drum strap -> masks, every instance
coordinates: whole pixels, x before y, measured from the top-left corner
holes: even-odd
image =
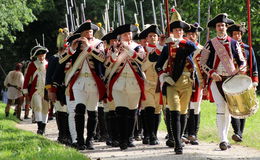
[[[230,57],[229,54],[225,47],[221,44],[217,38],[213,38],[215,39],[212,39],[212,44],[215,50],[215,51],[224,67],[229,74],[232,75],[236,72],[236,70],[233,62],[232,53]]]
[[[217,87],[224,100],[226,101],[226,100],[223,89],[222,90],[222,86],[224,82],[228,77],[221,77],[222,79],[222,81],[217,81],[216,84]]]

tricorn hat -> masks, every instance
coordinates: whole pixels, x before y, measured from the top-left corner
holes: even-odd
[[[216,24],[219,23],[225,23],[229,25],[234,24],[234,21],[233,20],[228,18],[228,14],[226,13],[221,13],[219,14],[211,20],[208,22],[207,26],[210,27],[214,27],[212,28],[216,27]]]
[[[108,45],[110,41],[110,40],[115,39],[117,39],[117,35],[113,32],[111,32],[102,37],[103,38],[100,40],[105,41],[107,42]]]
[[[136,25],[130,24],[126,24],[122,25],[118,27],[113,31],[116,35],[120,35],[127,32],[137,32],[138,31],[138,27]]]
[[[76,33],[80,33],[86,30],[91,30],[91,28],[94,32],[98,30],[100,28],[98,26],[90,22],[92,21],[88,20],[82,24],[75,30],[74,35]]]
[[[195,24],[190,24],[190,29],[186,29],[183,31],[188,32],[200,32],[204,30],[198,23],[193,23]]]
[[[67,37],[66,43],[69,43],[69,45],[72,41],[81,37],[81,34],[79,33],[75,33],[77,34],[72,34],[72,35]]]
[[[159,36],[161,33],[161,31],[160,31],[158,26],[154,24],[145,29],[139,34],[139,38],[145,39],[148,35],[150,33],[155,33]]]
[[[47,54],[49,51],[47,48],[38,44],[38,45],[32,48],[30,54],[30,59],[33,59],[33,57],[43,54]]]
[[[172,15],[170,23],[170,31],[172,31],[172,29],[177,28],[181,28],[185,30],[185,29],[189,29],[190,27],[190,25],[184,21],[182,19],[180,15],[176,9],[174,8],[171,9]]]
[[[234,24],[230,26],[228,26],[227,32],[232,35],[232,32],[235,31],[239,31],[243,33],[243,34],[247,32],[247,30],[245,26],[243,25],[238,24]]]

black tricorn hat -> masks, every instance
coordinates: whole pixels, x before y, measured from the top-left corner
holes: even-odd
[[[104,41],[108,42],[106,43],[109,44],[109,41],[113,39],[117,39],[117,35],[113,32],[111,32],[109,33],[104,36],[103,36],[101,40]]]
[[[92,23],[90,22],[92,21],[87,21],[85,22],[78,27],[75,31],[74,34],[76,33],[80,33],[86,30],[91,30],[91,28],[94,32],[98,30],[99,29],[98,26]]]
[[[31,49],[30,55],[30,59],[31,59],[36,56],[43,54],[47,54],[49,52],[47,48],[43,46],[39,45],[36,46]]]
[[[237,24],[232,24],[234,25],[228,26],[227,32],[232,35],[232,32],[235,31],[239,31],[243,33],[243,34],[247,32],[247,28],[246,30],[245,26]]]
[[[198,23],[193,23],[195,24],[190,24],[190,29],[186,29],[183,31],[188,32],[200,32],[204,30]]]
[[[159,36],[161,33],[161,32],[158,27],[159,26],[152,24],[154,25],[152,25],[144,30],[139,34],[139,38],[141,39],[145,39],[148,35],[150,33],[155,33]]]
[[[214,27],[212,28],[216,27],[216,24],[219,23],[225,23],[229,25],[234,24],[234,21],[233,20],[228,18],[228,14],[226,13],[222,13],[220,14],[219,14],[211,20],[208,22],[207,26],[210,27]]]
[[[138,27],[136,25],[130,24],[124,24],[126,25],[122,25],[118,27],[113,31],[116,35],[120,35],[127,32],[137,32],[138,31]]]
[[[66,42],[70,44],[72,41],[76,39],[81,37],[81,34],[80,33],[76,33],[72,35],[67,37],[67,38]]]

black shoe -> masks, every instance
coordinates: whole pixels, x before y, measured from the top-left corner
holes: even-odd
[[[9,112],[6,112],[5,115],[7,117],[9,117]]]
[[[221,142],[219,145],[220,149],[223,150],[228,150],[226,149],[231,148],[231,145],[226,142]]]
[[[191,145],[199,145],[199,144],[198,140],[193,140],[195,141],[190,141]]]
[[[175,146],[175,141],[173,139],[169,139],[166,141],[166,145],[171,148],[174,148]]]
[[[37,132],[38,135],[43,135],[43,131],[40,129],[38,129]]]
[[[144,137],[142,141],[143,144],[149,144],[150,142],[149,141],[149,137]]]
[[[150,138],[150,140],[149,144],[152,145],[158,145],[159,143],[158,139],[156,138]]]
[[[124,150],[128,148],[128,147],[127,143],[121,143],[120,146],[119,146],[121,150]]]
[[[86,149],[89,150],[94,150],[93,141],[86,141]]]
[[[165,137],[165,139],[168,139],[169,138],[169,134],[168,133]]]
[[[85,150],[86,148],[87,147],[83,144],[77,144],[76,149],[79,150]]]
[[[16,116],[16,111],[14,111],[13,116]]]
[[[234,140],[236,142],[242,142],[242,137],[237,134],[233,134],[235,135],[232,135],[232,140]]]
[[[120,144],[119,143],[117,140],[113,140],[112,143],[112,145],[110,146],[115,147],[119,147]]]
[[[111,139],[107,139],[106,142],[107,147],[108,146],[112,146],[112,140]]]
[[[174,150],[176,154],[183,154],[183,150],[182,147],[176,147]]]

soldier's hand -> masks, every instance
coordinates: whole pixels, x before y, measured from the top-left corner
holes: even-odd
[[[164,79],[165,82],[172,86],[173,85],[175,84],[174,80],[169,76],[166,76]]]
[[[72,41],[71,48],[74,50],[76,50],[80,41],[78,40],[80,39],[76,39]]]
[[[212,74],[212,79],[215,81],[221,81],[222,79],[219,74],[215,73]]]

